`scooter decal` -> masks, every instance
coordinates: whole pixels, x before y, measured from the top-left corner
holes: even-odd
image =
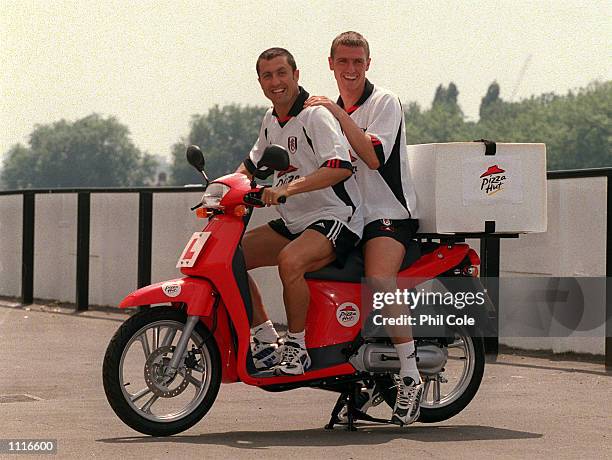
[[[337,321],[344,327],[351,327],[357,324],[359,320],[360,316],[359,307],[358,309],[357,305],[351,302],[345,302],[340,305],[337,309],[336,314]]]
[[[197,259],[207,240],[211,234],[211,232],[195,232],[185,247],[177,263],[176,268],[193,267]]]
[[[162,289],[166,296],[173,298],[173,297],[177,297],[181,292],[181,284],[176,282],[169,282],[162,285]]]

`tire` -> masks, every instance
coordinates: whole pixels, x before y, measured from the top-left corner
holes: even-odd
[[[108,345],[103,364],[103,384],[107,400],[118,417],[131,428],[144,434],[155,436],[169,436],[186,430],[201,420],[215,401],[221,382],[221,360],[216,342],[205,326],[199,321],[190,337],[185,356],[179,363],[179,371],[168,384],[160,380],[167,377],[163,372],[172,355],[173,347],[187,320],[184,312],[168,307],[157,307],[142,311],[131,317],[120,326]],[[179,410],[166,414],[153,412],[153,405],[159,401],[158,406],[181,405],[183,400],[188,399],[193,389],[194,395],[192,401]],[[142,389],[132,395],[130,387]],[[141,398],[148,401],[139,408]],[[203,377],[199,379],[194,375],[201,373]],[[140,378],[143,382],[132,386]],[[143,364],[139,367],[138,354]],[[149,346],[150,337],[153,346]]]
[[[454,388],[455,392],[451,391],[437,403],[434,401],[430,402],[423,400],[421,404],[420,415],[417,421],[424,423],[433,423],[446,420],[460,413],[472,400],[479,388],[484,373],[485,359],[484,342],[482,338],[470,336],[462,329],[457,328],[455,343],[459,343],[457,337],[464,341],[466,354],[471,360],[466,359],[467,374],[459,380],[460,384]],[[376,384],[386,403],[392,408],[394,407],[397,393],[397,387],[393,375],[386,375],[376,380]],[[423,398],[427,397],[430,390],[424,391]]]

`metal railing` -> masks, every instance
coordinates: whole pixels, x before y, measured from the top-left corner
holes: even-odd
[[[90,208],[91,194],[104,193],[138,193],[139,197],[138,226],[138,266],[137,287],[142,287],[151,283],[152,228],[153,210],[153,193],[174,193],[200,191],[204,190],[203,186],[188,187],[163,187],[107,188],[65,188],[16,190],[0,191],[0,196],[7,195],[23,195],[22,230],[22,265],[21,302],[26,305],[34,302],[34,257],[35,237],[34,233],[35,223],[35,196],[47,194],[77,194],[76,278],[76,311],[87,311],[89,304],[89,269],[90,247]]]
[[[138,230],[138,265],[137,288],[151,284],[152,227],[153,215],[153,194],[202,191],[204,187],[194,187],[145,187],[123,188],[65,188],[16,190],[0,191],[0,195],[23,195],[23,223],[21,300],[23,304],[33,304],[35,225],[35,195],[40,194],[77,194],[76,288],[76,311],[87,311],[89,304],[90,209],[91,194],[104,193],[139,193]],[[546,174],[548,180],[597,177],[607,177],[606,266],[606,317],[605,360],[607,369],[612,369],[612,324],[607,319],[612,317],[612,255],[612,193],[611,184],[612,168],[593,168],[595,169],[551,171]],[[475,234],[458,236],[458,238],[480,238],[481,276],[487,278],[498,278],[500,271],[500,240],[498,235]],[[493,355],[497,354],[498,342],[497,338],[491,338],[487,343],[487,352]],[[493,302],[496,307],[499,300],[497,289],[493,288],[490,293]],[[437,239],[449,239],[449,235],[440,235]]]

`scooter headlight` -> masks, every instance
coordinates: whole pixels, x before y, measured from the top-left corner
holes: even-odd
[[[216,183],[212,182],[208,187],[201,200],[203,207],[208,208],[221,208],[223,207],[219,204],[225,195],[231,188],[221,183]]]

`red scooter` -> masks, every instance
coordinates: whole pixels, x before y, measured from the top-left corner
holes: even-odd
[[[188,161],[204,176],[207,187],[200,203],[192,209],[201,217],[209,217],[203,232],[194,233],[176,264],[185,277],[154,284],[130,293],[120,304],[120,308],[162,305],[141,309],[122,324],[109,343],[103,363],[103,382],[108,401],[119,418],[130,427],[144,434],[166,436],[182,432],[197,423],[213,405],[221,383],[243,382],[273,392],[305,387],[313,387],[340,393],[327,428],[333,428],[341,408],[347,407],[348,430],[354,430],[354,420],[361,419],[382,422],[357,410],[354,404],[364,386],[377,386],[384,401],[393,408],[397,391],[395,376],[399,371],[399,360],[389,339],[366,339],[361,332],[367,314],[361,306],[363,267],[359,249],[353,253],[342,270],[331,265],[306,276],[311,296],[306,327],[306,343],[313,365],[305,374],[297,376],[278,376],[269,371],[257,371],[252,363],[250,343],[251,302],[244,259],[240,243],[254,208],[266,206],[261,200],[262,189],[244,175],[234,173],[209,182],[204,171],[204,157],[198,147],[190,146],[187,152]],[[416,340],[418,366],[425,384],[419,422],[437,422],[452,417],[466,407],[477,391],[483,375],[485,356],[482,333],[458,326],[438,337],[421,337]],[[416,242],[407,253],[403,269],[397,279],[456,277],[477,282],[479,258],[467,244]],[[270,146],[266,150],[255,174],[260,179],[290,167],[287,152],[280,146]]]

